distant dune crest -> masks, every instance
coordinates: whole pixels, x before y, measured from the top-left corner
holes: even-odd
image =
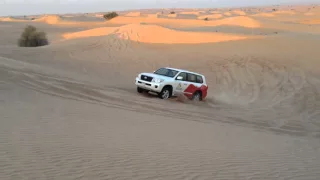
[[[198,16],[198,19],[203,19],[208,18],[209,20],[222,18],[224,16],[220,14],[209,14],[211,15],[206,15]]]
[[[39,22],[44,22],[50,24],[57,24],[61,22],[61,18],[57,16],[53,15],[48,15],[50,16],[44,16],[40,18],[34,20],[34,21]]]
[[[141,16],[141,12],[130,12],[125,15],[126,16],[133,17],[137,17]]]
[[[72,33],[67,33],[62,36],[66,39],[84,38],[88,37],[97,36],[116,35],[119,39],[129,40],[146,43],[153,43],[176,44],[190,44],[199,43],[220,42],[236,40],[240,40],[250,38],[246,36],[234,35],[219,33],[212,33],[190,32],[186,32],[173,30],[159,26],[155,25],[128,24],[130,25],[125,25],[118,28],[116,27],[97,28],[89,30]],[[159,36],[154,35],[158,34]]]
[[[164,25],[169,25],[188,26],[192,27],[197,26],[219,26],[224,25],[239,26],[243,27],[256,28],[261,27],[261,23],[260,22],[256,20],[246,16],[242,16],[228,17],[223,19],[208,21],[203,21],[195,19],[173,19],[157,18],[135,17],[130,17],[120,16],[118,17],[113,19],[109,21],[110,23],[115,24],[131,24],[146,23]]]
[[[236,10],[232,11],[233,14],[238,15],[244,16],[247,14],[243,11],[239,10]]]

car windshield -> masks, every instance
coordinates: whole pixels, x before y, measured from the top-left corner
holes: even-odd
[[[169,77],[173,77],[179,72],[171,69],[163,68],[161,68],[154,72],[154,74],[156,74],[161,75]]]

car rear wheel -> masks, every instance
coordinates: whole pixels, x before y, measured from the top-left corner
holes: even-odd
[[[192,97],[192,100],[195,101],[201,101],[202,100],[202,96],[200,92],[198,91],[194,93]]]
[[[167,99],[171,97],[171,89],[168,87],[164,87],[160,93],[159,92],[159,97],[162,99]]]

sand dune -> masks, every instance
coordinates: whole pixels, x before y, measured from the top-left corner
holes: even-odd
[[[177,43],[182,44],[205,43],[214,42],[219,42],[237,40],[241,40],[246,39],[249,37],[242,36],[222,34],[223,33],[201,33],[176,31],[164,28],[154,25],[127,25],[118,29],[116,34],[121,38],[127,39],[140,42],[149,43],[154,43],[177,44]],[[154,36],[154,34],[161,34],[161,36]]]
[[[209,20],[214,19],[218,19],[223,17],[223,15],[219,14],[213,14],[209,15],[206,15],[198,16],[198,19],[202,19],[202,20],[206,18],[211,19]]]
[[[310,20],[306,20],[300,21],[300,23],[305,24],[312,25],[316,25],[320,24],[320,19],[308,19]]]
[[[192,15],[198,15],[196,16],[200,15],[201,12],[191,11],[187,12],[179,12],[179,14]]]
[[[11,22],[9,21],[14,21],[12,18],[8,17],[2,17],[1,19],[0,17],[0,21],[6,21]]]
[[[162,25],[191,26],[216,26],[225,25],[238,26],[252,28],[256,28],[261,26],[260,22],[249,17],[243,16],[230,17],[228,18],[212,21],[195,20],[189,19],[172,19],[156,18],[158,19],[139,17],[128,17],[120,16],[118,17],[113,19],[109,21],[109,23],[118,24],[131,24],[146,23]]]
[[[308,12],[303,14],[306,16],[315,16],[317,14],[310,12]]]
[[[66,39],[84,38],[89,37],[100,36],[104,36],[112,33],[118,28],[110,27],[103,27],[101,28],[97,28],[84,31],[72,33],[69,33],[63,34],[63,37]]]
[[[95,17],[97,17],[102,18],[103,16],[103,14],[96,14]]]
[[[234,35],[219,33],[204,33],[188,32],[178,31],[172,30],[155,25],[151,25],[129,24],[131,25],[126,25],[119,28],[112,28],[108,27],[104,28],[98,28],[79,32],[63,34],[63,38],[68,39],[81,38],[95,36],[102,36],[112,34],[116,34],[119,38],[129,40],[141,42],[146,43],[154,43],[175,44],[179,43],[180,44],[189,44],[200,43],[219,42],[237,40],[241,40],[249,38],[245,36]],[[154,34],[161,34],[161,36],[154,36]]]
[[[176,18],[177,16],[177,14],[168,14],[167,17]]]
[[[222,14],[226,15],[224,16],[232,16],[231,12],[226,12]]]
[[[221,12],[219,11],[210,11],[210,13],[215,14],[221,14]]]
[[[159,15],[157,14],[147,14],[147,17],[152,18],[158,18]]]
[[[83,26],[101,25],[105,22],[103,18],[94,16],[93,17],[81,16],[75,16],[65,17],[53,15],[46,15],[35,19],[31,21],[34,22],[39,22],[48,24],[53,25],[69,25]]]
[[[28,21],[23,19],[19,19],[8,17],[3,17],[1,18],[0,16],[0,21],[7,22],[25,22]]]
[[[128,16],[133,17],[137,17],[141,16],[141,13],[140,12],[130,12],[124,16]]]
[[[44,16],[40,18],[34,20],[32,21],[39,22],[44,22],[50,24],[57,24],[61,22],[61,18],[57,16],[51,15],[49,16]]]
[[[65,15],[40,17],[37,21],[12,21],[23,17],[13,17],[0,22],[1,33],[0,42],[0,180],[27,179],[53,179],[72,180],[76,179],[161,180],[207,179],[212,180],[285,180],[320,180],[320,156],[320,82],[319,39],[320,31],[318,6],[295,7],[287,6],[276,6],[277,10],[286,11],[295,9],[296,14],[279,14],[269,13],[273,7],[245,8],[248,16],[242,15],[205,21],[201,19],[180,19],[149,16],[163,10],[141,10],[142,17],[127,17],[122,15],[109,21],[97,22],[83,22],[92,15],[76,14],[69,18]],[[167,66],[190,70],[204,74],[209,87],[207,99],[201,102],[193,102],[181,96],[163,101],[151,93],[138,94],[133,80],[140,72],[152,72],[160,67]],[[36,48],[17,47],[17,40],[26,24],[32,24],[49,34],[50,45]],[[203,16],[209,9],[175,9],[177,13],[193,11]],[[219,8],[220,15],[230,10]],[[315,16],[305,16],[305,12],[313,12]],[[162,16],[166,16],[172,9],[168,8]],[[250,34],[262,35],[257,37]]]
[[[243,11],[239,10],[236,10],[232,11],[233,14],[238,15],[244,16],[247,14]]]
[[[273,14],[280,15],[294,15],[297,13],[293,11],[286,11],[282,10],[284,11],[278,11],[272,12]]]
[[[251,16],[262,17],[275,17],[275,14],[269,13],[259,13],[255,14],[251,15]]]

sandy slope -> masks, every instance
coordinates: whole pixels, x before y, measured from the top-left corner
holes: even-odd
[[[129,13],[124,16],[128,16],[137,17],[141,16],[141,13],[139,12],[129,12]]]
[[[319,25],[320,23],[320,19],[307,19],[309,20],[304,20],[300,22],[303,24],[315,25]]]
[[[103,28],[98,28],[82,31],[81,32],[69,33],[63,34],[63,36],[66,40],[67,39],[82,38],[96,36],[103,36],[108,35],[112,33],[119,28],[109,27],[101,27]]]
[[[299,23],[302,18],[317,20],[316,16],[304,16],[302,12],[294,14],[276,15],[273,18],[238,16],[212,21],[139,17],[119,17],[97,28],[88,27],[88,23],[69,24],[49,23],[45,20],[31,23],[45,31],[53,42],[48,46],[36,48],[18,48],[15,43],[24,26],[31,22],[0,22],[2,33],[0,37],[0,180],[23,179],[138,179],[210,179],[221,180],[258,179],[269,180],[282,179],[299,180],[303,179],[314,180],[320,179],[320,121],[320,79],[319,26]],[[206,75],[209,87],[208,98],[203,102],[195,103],[181,97],[163,101],[150,94],[137,94],[133,80],[139,72],[150,72],[162,66],[171,66],[199,72]],[[279,33],[265,36],[258,39],[243,39],[234,41],[216,42],[232,36],[227,31],[238,32],[234,37],[244,37],[236,29],[254,26],[254,30],[280,28]],[[186,26],[200,29],[206,27],[225,26],[219,33],[195,32],[183,30]],[[181,25],[182,32],[167,28],[170,24]],[[155,44],[160,41],[184,42],[185,44]],[[211,39],[215,43],[186,44],[191,41],[207,42]],[[297,23],[288,23],[281,20],[287,16]],[[119,23],[119,27],[108,26]],[[268,13],[261,10],[256,13]]]
[[[256,13],[258,14],[254,14],[251,16],[264,17],[275,17],[275,15],[271,13]]]
[[[116,34],[119,38],[134,41],[146,43],[154,43],[175,44],[179,43],[180,44],[206,43],[215,42],[220,42],[236,40],[241,40],[249,38],[255,38],[253,37],[248,37],[244,36],[227,34],[219,33],[210,33],[190,32],[178,31],[165,28],[155,25],[150,25],[130,24],[116,28],[112,27],[98,28],[79,32],[63,34],[63,38],[68,39],[81,38],[95,36],[103,36],[111,34]],[[155,34],[161,35],[156,37]]]
[[[202,19],[202,20],[206,18],[211,19],[218,19],[223,17],[223,15],[219,14],[212,14],[210,15],[206,15],[198,16],[198,19]]]
[[[60,17],[51,15],[52,16],[44,16],[40,18],[33,20],[36,22],[44,22],[50,24],[59,24],[57,23],[61,22],[61,18]]]
[[[243,11],[239,10],[236,10],[232,11],[233,14],[238,15],[244,16],[247,14]]]
[[[157,24],[161,25],[165,25],[186,26],[216,26],[225,25],[238,26],[254,28],[260,27],[260,23],[256,20],[249,17],[243,16],[230,17],[222,19],[211,21],[198,20],[186,19],[173,19],[155,18],[133,17],[126,17],[122,16],[113,19],[109,21],[110,23],[117,24],[128,24],[135,23],[133,24],[142,23]]]

